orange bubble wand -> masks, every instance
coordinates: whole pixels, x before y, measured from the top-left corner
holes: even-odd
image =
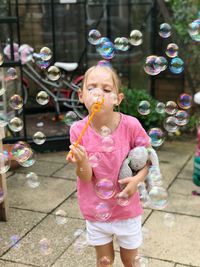
[[[103,96],[100,102],[98,101],[92,105],[91,111],[91,115],[88,118],[88,120],[81,132],[77,140],[77,141],[72,145],[76,148],[80,142],[85,132],[93,118],[96,113],[99,112],[99,111],[101,108],[104,102],[104,99]],[[72,154],[72,151],[71,150],[68,152]]]

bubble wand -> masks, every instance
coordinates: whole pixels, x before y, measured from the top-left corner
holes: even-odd
[[[92,120],[94,116],[101,108],[104,102],[104,98],[102,97],[101,101],[98,101],[92,105],[91,111],[91,115],[88,118],[88,120],[81,132],[77,140],[73,146],[76,148],[79,144],[85,132]],[[70,149],[69,154],[72,154],[72,152]]]

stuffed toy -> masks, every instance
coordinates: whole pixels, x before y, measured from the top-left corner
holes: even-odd
[[[133,176],[141,169],[146,165],[147,161],[150,161],[151,165],[149,168],[149,171],[145,181],[145,183],[140,183],[138,187],[140,195],[141,198],[142,196],[146,198],[145,194],[149,194],[146,192],[154,186],[160,186],[161,184],[161,177],[159,163],[158,157],[156,152],[153,148],[149,147],[150,148],[146,148],[143,146],[139,146],[134,148],[129,152],[128,157],[124,160],[120,169],[119,175],[119,179],[122,179],[128,177]],[[126,185],[120,183],[120,187],[122,191]]]

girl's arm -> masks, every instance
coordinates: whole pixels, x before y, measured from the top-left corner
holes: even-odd
[[[127,184],[123,191],[119,193],[118,197],[122,196],[127,195],[130,197],[137,191],[137,187],[140,182],[144,182],[146,177],[148,173],[148,169],[149,165],[148,162],[145,166],[145,167],[138,171],[138,173],[134,176],[125,178],[118,181],[121,184]]]
[[[92,180],[92,168],[89,162],[86,151],[84,147],[80,145],[77,145],[75,148],[73,145],[69,147],[71,151],[72,152],[68,153],[66,160],[71,163],[76,164],[76,173],[79,178],[83,181],[88,182]]]

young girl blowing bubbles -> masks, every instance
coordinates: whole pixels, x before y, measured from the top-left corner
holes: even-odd
[[[120,248],[120,254],[122,262],[125,267],[131,267],[135,266],[135,259],[138,253],[137,249],[142,244],[141,219],[142,209],[139,196],[137,189],[138,184],[144,181],[148,171],[148,165],[142,169],[134,176],[118,180],[118,177],[121,165],[131,149],[137,146],[150,146],[150,140],[144,129],[136,118],[114,111],[114,107],[119,105],[123,99],[123,93],[120,92],[120,82],[116,72],[109,66],[102,65],[97,65],[89,69],[85,74],[82,88],[79,93],[79,100],[84,104],[88,111],[89,115],[91,115],[94,102],[94,96],[99,98],[101,97],[105,100],[100,110],[96,113],[84,134],[79,145],[73,146],[78,138],[88,119],[88,116],[82,120],[75,123],[70,129],[71,152],[67,156],[67,161],[76,164],[78,200],[80,209],[86,221],[88,243],[96,248],[97,267],[104,266],[112,266],[114,259],[113,236],[115,236]],[[117,199],[121,196],[128,196],[128,201],[126,205],[119,205]],[[107,184],[108,195],[104,194],[103,189],[99,188],[100,182]],[[102,126],[105,134],[105,129],[110,129],[109,135],[104,138],[102,135]],[[96,164],[91,164],[90,159],[92,157],[98,159]],[[119,183],[124,184],[124,190],[120,192]],[[105,265],[105,259],[109,259],[111,265]],[[113,193],[110,193],[108,186],[112,187],[113,184]],[[101,217],[98,212],[102,213],[105,209],[105,216]],[[105,143],[109,143],[107,149]],[[108,140],[104,143],[105,138]]]

